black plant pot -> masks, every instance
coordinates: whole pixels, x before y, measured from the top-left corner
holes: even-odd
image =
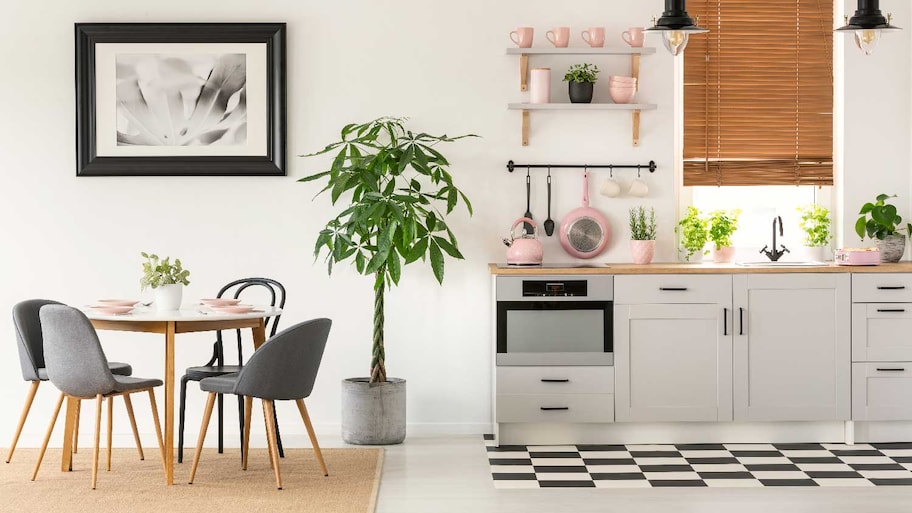
[[[591,103],[593,95],[593,83],[589,82],[577,82],[571,81],[569,84],[569,95],[571,103]]]

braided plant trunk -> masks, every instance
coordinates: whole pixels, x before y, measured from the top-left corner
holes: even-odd
[[[381,268],[376,274],[373,326],[373,339],[370,383],[379,383],[386,382],[384,338],[384,306],[385,278],[385,269]]]

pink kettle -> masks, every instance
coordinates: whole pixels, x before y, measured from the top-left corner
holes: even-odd
[[[543,256],[543,250],[541,242],[537,239],[537,226],[531,218],[524,217],[517,220],[512,226],[509,239],[502,239],[509,248],[506,255],[506,260],[508,265],[538,265],[542,264]],[[530,235],[523,231],[522,235],[518,238],[514,236],[516,228],[522,225],[524,222],[532,226],[533,231]]]

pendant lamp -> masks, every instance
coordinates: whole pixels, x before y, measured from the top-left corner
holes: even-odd
[[[680,55],[684,50],[688,42],[689,35],[696,33],[705,33],[709,30],[697,26],[693,20],[686,11],[686,0],[665,0],[665,10],[660,18],[654,21],[653,26],[645,30],[649,32],[661,32],[666,49],[675,56]]]
[[[883,30],[900,30],[900,28],[890,24],[892,15],[884,16],[879,7],[879,0],[858,0],[856,13],[850,18],[846,17],[846,25],[835,30],[839,32],[853,32],[856,45],[867,55],[872,54],[879,43]]]

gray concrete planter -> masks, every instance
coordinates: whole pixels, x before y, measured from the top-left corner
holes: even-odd
[[[384,445],[401,443],[406,437],[406,379],[388,378],[386,383],[369,384],[369,378],[349,378],[342,381],[342,438],[347,443],[361,445]]]
[[[884,240],[875,240],[875,246],[880,249],[882,262],[898,262],[902,257],[904,252],[906,240],[906,235],[895,234],[887,236]]]

